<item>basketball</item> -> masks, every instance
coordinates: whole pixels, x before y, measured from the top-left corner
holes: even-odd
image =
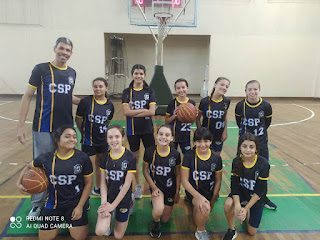
[[[40,193],[44,191],[48,188],[49,182],[48,178],[45,172],[42,168],[31,168],[31,169],[27,171],[24,175],[22,179],[22,184],[24,188],[26,188],[28,193]]]
[[[193,104],[189,103],[184,103],[180,105],[177,112],[177,116],[180,122],[185,123],[193,123],[196,119],[197,114],[197,110],[195,106]]]

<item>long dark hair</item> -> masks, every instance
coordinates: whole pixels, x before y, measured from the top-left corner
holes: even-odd
[[[252,83],[257,83],[259,87],[259,91],[260,89],[260,82],[257,80],[251,80],[248,82],[247,83],[245,86],[245,90],[246,90],[248,85]]]
[[[92,87],[96,81],[102,81],[107,88],[108,86],[108,82],[105,78],[101,77],[97,77],[99,78],[95,78],[92,82]],[[105,97],[107,97],[107,92],[105,92]]]
[[[146,69],[144,65],[140,64],[136,64],[132,67],[131,72],[132,76],[133,74],[136,69],[140,69],[144,71],[144,74],[146,74]],[[144,88],[148,88],[150,86],[146,83],[145,79],[143,82],[143,86]],[[133,88],[134,80],[132,80],[129,86],[129,88]]]
[[[71,129],[75,131],[76,132],[75,128],[71,125],[63,125],[61,126],[57,129],[56,130],[54,133],[53,137],[54,143],[54,149],[57,150],[58,148],[58,143],[60,139],[60,138],[65,130],[67,129]]]
[[[230,80],[224,77],[218,77],[216,81],[215,80],[215,84],[216,84],[221,81],[224,80],[228,81],[230,85]],[[226,112],[225,105],[225,96],[222,96],[223,100],[222,99],[223,105],[222,104],[223,108],[222,110],[224,111],[224,113]],[[209,104],[211,100],[215,91],[215,87],[214,86],[210,95]]]
[[[174,88],[176,88],[176,84],[180,82],[184,82],[188,88],[189,86],[187,80],[183,78],[180,78],[176,80],[174,84]]]
[[[235,169],[231,172],[237,175],[240,175],[241,172],[243,167],[243,163],[241,155],[241,151],[240,149],[241,145],[245,140],[252,141],[255,143],[256,147],[256,152],[258,155],[259,151],[259,141],[258,137],[253,134],[249,132],[245,132],[239,139],[237,149],[237,155],[235,159],[234,158],[235,164]]]
[[[194,133],[194,142],[198,141],[199,140],[208,140],[212,141],[212,135],[209,129],[208,129],[204,127],[201,127],[197,129]]]

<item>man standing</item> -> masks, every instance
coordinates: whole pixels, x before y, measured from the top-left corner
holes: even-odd
[[[51,62],[42,63],[35,66],[30,77],[26,91],[21,100],[21,105],[19,114],[18,131],[17,138],[24,145],[26,141],[25,122],[29,109],[30,103],[35,92],[37,89],[36,104],[33,122],[33,155],[34,159],[43,153],[54,151],[53,132],[62,125],[66,124],[73,125],[72,107],[72,103],[77,105],[80,100],[72,94],[76,77],[76,73],[74,69],[67,66],[67,62],[72,54],[73,45],[70,39],[63,37],[58,38],[54,47],[55,59]],[[32,218],[40,215],[41,210],[45,204],[46,196],[46,191],[38,194],[32,194],[31,199],[32,208],[28,216]]]

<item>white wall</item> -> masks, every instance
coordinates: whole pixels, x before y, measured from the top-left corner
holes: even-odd
[[[213,80],[220,76],[228,77],[232,81],[228,96],[243,96],[243,89],[246,82],[252,79],[260,80],[262,84],[262,92],[263,96],[282,97],[320,97],[320,30],[319,26],[320,18],[320,4],[313,1],[301,1],[297,3],[278,3],[265,0],[199,0],[198,28],[190,28],[172,29],[170,35],[206,35],[211,36],[210,44],[207,55],[209,55],[211,88]],[[0,94],[12,94],[23,93],[32,69],[36,63],[53,60],[54,56],[52,50],[55,40],[61,36],[68,36],[74,43],[74,53],[68,64],[77,70],[76,94],[87,94],[89,82],[95,77],[104,75],[105,48],[104,33],[149,34],[149,30],[145,27],[128,26],[127,7],[126,0],[108,1],[110,0],[80,1],[73,0],[67,1],[58,0],[56,1],[40,1],[40,25],[0,24]],[[174,72],[178,68],[182,69],[186,58],[179,56],[179,52],[175,52],[173,46],[177,43],[169,38],[165,41],[165,51],[164,64],[166,73],[175,77]],[[192,73],[187,68],[186,79]],[[197,51],[197,47],[193,46],[188,50]],[[170,68],[175,62],[177,68]],[[199,84],[195,78],[192,84]],[[203,54],[203,48],[198,54]]]

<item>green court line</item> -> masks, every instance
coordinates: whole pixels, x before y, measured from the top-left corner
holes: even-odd
[[[320,231],[320,218],[319,197],[283,197],[277,199],[278,210],[272,210],[264,209],[263,217],[258,231]],[[143,235],[149,232],[152,224],[152,206],[150,202],[150,198],[145,198],[135,201],[135,212],[130,218],[127,230],[128,235],[134,234]],[[162,224],[162,231],[167,233],[171,232],[178,233],[194,232],[195,228],[192,217],[192,210],[189,204],[186,202],[175,207],[169,223]],[[223,205],[225,198],[221,197],[217,201],[207,223],[206,229],[210,232],[223,232],[227,230],[227,223],[224,214]],[[15,217],[21,216],[22,220],[22,228],[9,228],[6,234],[14,235],[17,234],[35,234],[38,232],[39,222],[28,222],[26,217],[30,209],[30,200],[26,198],[21,208]],[[93,198],[89,200],[91,208],[88,212],[89,224],[89,233],[94,234],[97,215],[97,209],[101,200],[97,198]],[[245,227],[236,220],[236,228],[241,231]],[[61,229],[60,232],[65,233],[69,231],[66,229]]]

